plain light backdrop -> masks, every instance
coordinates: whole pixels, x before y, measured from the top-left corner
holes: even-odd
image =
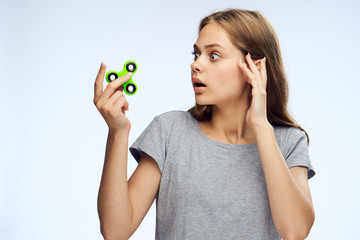
[[[273,25],[278,35],[290,88],[289,109],[300,125],[307,130],[310,137],[310,155],[317,174],[309,181],[316,213],[316,220],[308,239],[359,239],[360,196],[359,191],[360,176],[359,137],[360,111],[359,83],[360,27],[359,2],[355,0],[333,1],[271,1],[261,0],[225,1],[204,0],[168,1],[79,1],[69,0],[55,1],[36,1],[0,0],[0,239],[23,240],[56,239],[102,239],[97,212],[97,195],[102,171],[107,133],[107,125],[93,104],[94,81],[101,62],[107,64],[107,70],[121,69],[125,60],[132,59],[138,63],[138,71],[133,78],[138,86],[138,92],[133,96],[127,98],[131,105],[128,116],[132,124],[130,145],[156,115],[171,110],[188,110],[194,103],[194,96],[190,81],[191,50],[197,38],[197,29],[201,18],[215,11],[230,8],[241,8],[260,11]],[[137,231],[131,239],[155,239],[155,206],[154,204]],[[129,155],[128,176],[133,172],[137,165],[135,160]]]

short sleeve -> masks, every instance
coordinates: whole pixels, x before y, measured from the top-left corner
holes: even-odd
[[[308,169],[308,179],[312,178],[315,174],[315,172],[310,159],[309,154],[307,142],[307,138],[305,132],[297,128],[290,128],[289,131],[288,139],[287,144],[287,150],[284,157],[289,168],[297,166],[301,166],[309,168]]]
[[[137,162],[139,162],[141,157],[144,152],[153,158],[157,163],[159,167],[161,172],[163,171],[163,167],[165,162],[166,154],[166,129],[164,125],[157,115],[131,146],[130,149],[129,147],[130,152]]]

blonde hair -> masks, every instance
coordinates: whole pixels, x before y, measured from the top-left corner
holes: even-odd
[[[256,11],[237,9],[228,9],[223,11],[217,12],[203,18],[200,23],[198,33],[208,24],[212,22],[217,23],[225,29],[231,42],[245,55],[249,52],[253,60],[261,59],[266,57],[267,87],[267,118],[271,125],[295,127],[305,132],[309,145],[309,137],[305,130],[298,125],[289,113],[287,109],[288,97],[288,84],[283,65],[279,42],[275,30],[269,21],[262,15]],[[212,113],[212,105],[196,105],[188,110],[194,117],[200,121],[210,120]]]

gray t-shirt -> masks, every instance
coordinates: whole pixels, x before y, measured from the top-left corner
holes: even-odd
[[[281,239],[273,223],[262,165],[256,143],[248,144],[227,144],[215,141],[207,137],[201,132],[198,122],[190,113],[183,111],[172,111],[156,116],[130,148],[131,153],[138,162],[143,151],[155,159],[161,171],[162,175],[158,193],[156,197],[156,240],[172,240],[219,239],[223,240],[232,239],[260,239],[264,240]],[[289,168],[296,166],[304,166],[308,168],[308,179],[315,174],[309,158],[306,134],[297,128],[273,126],[277,142]]]

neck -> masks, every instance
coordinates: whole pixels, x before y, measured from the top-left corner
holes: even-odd
[[[255,142],[254,136],[246,122],[246,114],[249,108],[249,104],[248,101],[241,101],[236,103],[230,104],[225,105],[227,106],[221,106],[213,105],[212,114],[212,118],[209,123],[210,127],[219,138],[226,142],[234,144],[249,143]]]

